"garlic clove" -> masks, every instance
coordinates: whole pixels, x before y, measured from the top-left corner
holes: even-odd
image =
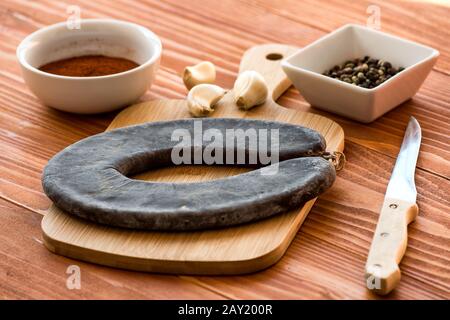
[[[183,81],[185,85],[188,90],[199,84],[203,84],[207,83],[211,84],[215,82],[216,76],[216,72],[214,64],[208,61],[203,61],[193,66],[185,67],[183,74]]]
[[[192,116],[197,117],[203,117],[208,115],[214,111],[213,107],[214,107],[225,94],[225,90],[220,87],[216,85],[208,84],[200,84],[193,87],[189,92],[187,97],[188,109]]]
[[[262,75],[255,71],[245,71],[239,75],[235,82],[233,90],[234,96],[234,100],[237,106],[245,110],[248,110],[255,106],[259,105],[265,102],[267,98],[268,92],[268,87]]]

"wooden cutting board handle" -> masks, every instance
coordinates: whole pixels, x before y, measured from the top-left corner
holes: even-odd
[[[246,51],[244,54],[240,64],[239,73],[249,70],[253,70],[259,72],[265,79],[269,88],[268,100],[276,101],[291,85],[291,82],[281,68],[281,61],[296,52],[299,49],[291,46],[276,44],[264,44],[266,45],[255,46]]]

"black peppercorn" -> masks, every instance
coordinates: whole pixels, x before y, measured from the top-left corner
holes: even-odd
[[[323,75],[340,80],[344,82],[364,88],[374,88],[398,73],[405,69],[401,67],[397,69],[393,67],[391,63],[381,59],[380,60],[372,58],[369,56],[365,56],[362,58],[357,58],[352,60],[348,60],[341,64],[335,66],[329,70],[326,70]]]
[[[353,69],[350,67],[346,67],[343,71],[344,73],[349,74],[353,72]]]
[[[391,63],[387,62],[384,62],[382,66],[385,68],[391,68],[392,67]]]

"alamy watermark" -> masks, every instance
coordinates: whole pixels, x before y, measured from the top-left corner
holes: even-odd
[[[372,275],[368,277],[367,276],[366,283],[367,288],[371,290],[376,289],[381,289],[381,281],[380,277],[379,277]]]
[[[370,270],[371,268],[371,274],[366,277],[366,287],[371,290],[376,289],[381,289],[381,265],[377,264],[373,264],[375,265],[371,265]]]
[[[81,270],[79,266],[77,265],[69,265],[67,269],[66,270],[66,274],[70,275],[66,278],[66,285],[67,289],[72,290],[80,290],[81,288]]]
[[[369,5],[367,8],[366,13],[370,15],[367,19],[366,23],[367,27],[372,28],[370,29],[380,30],[381,28],[381,8],[377,5]]]
[[[261,175],[272,175],[278,173],[279,151],[279,129],[259,129],[251,128],[244,130],[231,128],[225,130],[225,136],[221,130],[214,128],[209,128],[203,132],[202,120],[194,121],[193,135],[188,129],[177,129],[172,132],[171,141],[179,142],[172,148],[171,157],[172,163],[176,165],[205,164],[210,165],[214,164],[241,165],[260,165],[264,166],[261,170]]]
[[[81,27],[81,9],[79,6],[75,5],[71,5],[66,8],[66,13],[69,15],[66,21],[66,27],[70,30],[79,30]]]

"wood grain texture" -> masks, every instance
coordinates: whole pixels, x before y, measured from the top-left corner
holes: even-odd
[[[301,207],[291,212],[258,222],[230,228],[192,232],[140,232],[102,226],[75,218],[63,212],[53,205],[43,220],[42,227],[46,246],[55,253],[96,263],[128,269],[167,273],[190,274],[239,274],[253,272],[266,268],[275,263],[281,258],[315,202],[315,198]],[[284,45],[269,44],[252,47],[245,52],[240,65],[240,72],[251,70],[259,71],[268,85],[268,97],[265,103],[248,111],[243,111],[235,106],[232,90],[219,102],[211,116],[218,117],[272,120],[305,126],[316,130],[322,134],[327,141],[327,151],[344,151],[344,131],[334,122],[324,117],[281,107],[274,102],[291,84],[281,68],[280,61],[272,61],[266,58],[270,54],[279,54],[285,56],[292,54],[297,49]],[[107,130],[148,122],[190,118],[186,100],[155,100],[131,106],[119,113],[109,126]],[[154,170],[139,176],[146,180],[166,182],[198,182],[242,173],[246,169],[233,166],[220,167],[214,166],[164,168],[160,170]]]
[[[179,75],[185,66],[203,60],[211,60],[218,66],[217,83],[228,88],[232,86],[242,52],[253,45],[270,42],[280,42],[296,46],[304,46],[345,23],[366,23],[368,5],[374,3],[381,7],[381,29],[431,46],[442,52],[437,64],[419,91],[413,98],[369,125],[363,125],[327,114],[344,128],[346,135],[346,152],[349,162],[332,189],[317,202],[284,258],[273,268],[251,276],[218,278],[192,277],[184,278],[213,292],[220,292],[230,298],[258,297],[263,298],[373,298],[362,285],[364,265],[387,183],[409,116],[414,115],[423,127],[423,140],[417,174],[419,217],[410,227],[409,245],[402,264],[403,278],[399,288],[387,298],[449,298],[449,244],[450,144],[449,35],[449,6],[413,1],[281,1],[156,1],[27,1],[5,0],[0,3],[0,151],[0,197],[19,206],[18,214],[28,213],[23,207],[42,214],[51,204],[42,192],[40,177],[43,166],[52,155],[73,142],[104,130],[116,114],[81,116],[62,113],[42,106],[23,83],[15,56],[15,48],[25,36],[41,27],[67,19],[67,5],[80,5],[82,18],[106,17],[130,20],[148,27],[162,38],[164,49],[161,68],[153,86],[142,99],[181,99],[187,94]],[[140,296],[154,297],[139,281],[144,275],[96,267],[93,272],[113,283],[125,276],[133,292],[145,292]],[[42,268],[55,273],[60,271],[54,261],[60,259],[32,246],[23,246],[23,255],[42,261]],[[278,101],[282,105],[304,111],[318,112],[305,103],[296,90],[292,89]],[[18,296],[43,297],[35,291],[27,292],[19,280],[8,285]],[[1,223],[10,224],[11,233],[23,227],[15,220],[6,220],[1,215]],[[153,290],[162,297],[166,285],[164,281],[155,281]],[[24,280],[35,286],[40,281],[38,276]],[[112,295],[107,289],[95,296],[107,297]],[[119,291],[114,297],[127,297],[127,292]],[[39,225],[35,224],[29,227],[38,235]],[[70,292],[62,292],[58,297],[73,297]],[[77,296],[90,297],[85,291]],[[0,268],[6,271],[10,263]],[[13,250],[11,256],[20,258]]]
[[[200,277],[189,278],[208,288],[215,288],[233,295],[237,299],[279,298],[298,299],[380,299],[360,284],[364,276],[364,267],[383,201],[385,188],[396,160],[349,142],[346,145],[347,167],[339,175],[333,187],[318,199],[292,244],[283,259],[271,268],[250,276],[218,277]],[[384,299],[450,299],[450,253],[448,246],[450,239],[448,209],[450,202],[447,196],[450,182],[423,171],[419,171],[416,176],[420,213],[415,222],[409,225],[409,239],[408,248],[400,266],[402,273],[402,280],[397,288]],[[345,190],[352,190],[351,194]]]
[[[31,211],[24,209],[0,199],[0,212],[1,216],[0,231],[1,246],[0,251],[0,299],[102,299],[106,298],[117,299],[173,299],[177,298],[194,299],[223,299],[224,296],[212,292],[175,276],[167,276],[151,275],[143,273],[131,273],[72,260],[52,254],[44,247],[40,229],[41,215]],[[67,288],[66,283],[69,276],[66,272],[69,265],[76,265],[80,268],[81,282],[80,290]]]

